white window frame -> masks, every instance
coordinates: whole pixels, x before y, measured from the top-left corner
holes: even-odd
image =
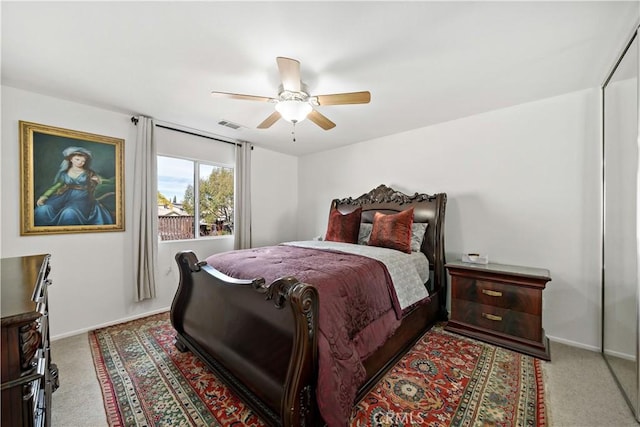
[[[193,217],[194,234],[193,238],[187,239],[163,240],[159,238],[157,242],[162,243],[183,242],[197,240],[235,239],[235,216],[236,184],[236,170],[235,165],[230,165],[218,162],[168,154],[157,153],[156,158],[162,157],[190,161],[194,164],[193,172],[194,196],[194,219]],[[227,235],[205,236],[200,236],[199,229],[199,195],[200,191],[199,186],[199,181],[200,165],[205,165],[214,167],[232,169],[234,180],[233,186],[234,202],[234,230],[233,234]],[[158,176],[156,176],[156,183],[158,183]],[[159,188],[157,192],[161,192]]]

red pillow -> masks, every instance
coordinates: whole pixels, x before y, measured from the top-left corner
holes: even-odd
[[[362,207],[359,207],[352,212],[343,215],[339,210],[335,208],[331,210],[325,240],[330,241],[349,243],[357,243],[362,211]]]
[[[378,212],[374,215],[372,230],[368,245],[383,247],[394,249],[411,254],[411,241],[414,209],[413,207],[396,214],[390,214],[386,215]]]

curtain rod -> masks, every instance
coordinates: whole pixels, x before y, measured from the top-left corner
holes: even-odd
[[[166,129],[195,136],[213,140],[225,143],[236,146],[241,146],[242,144],[217,138],[210,136],[197,133],[164,125],[156,123],[154,123],[154,126]],[[132,116],[131,121],[136,127],[139,120],[136,116]],[[253,150],[253,145],[251,145],[251,149]]]
[[[217,141],[229,144],[236,146],[241,146],[241,144],[209,136],[200,134],[193,132],[185,130],[175,128],[159,124],[155,124],[156,127],[158,127],[170,130],[187,134],[200,137]]]

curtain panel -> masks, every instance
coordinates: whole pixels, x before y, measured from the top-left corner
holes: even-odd
[[[133,203],[132,210],[133,214],[132,225],[133,243],[135,296],[137,301],[154,298],[156,297],[156,269],[158,256],[157,207],[157,151],[153,133],[154,125],[151,118],[139,116],[137,126],[137,134],[135,150],[133,185]]]
[[[235,185],[236,189],[234,233],[235,237],[234,246],[235,249],[244,249],[251,248],[251,157],[252,147],[250,143],[243,141],[236,143],[236,160]]]

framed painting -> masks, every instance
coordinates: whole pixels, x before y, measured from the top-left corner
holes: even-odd
[[[19,121],[21,190],[21,235],[32,235],[93,232],[124,231],[124,200],[123,160],[124,140],[116,138],[77,131],[23,121]]]

